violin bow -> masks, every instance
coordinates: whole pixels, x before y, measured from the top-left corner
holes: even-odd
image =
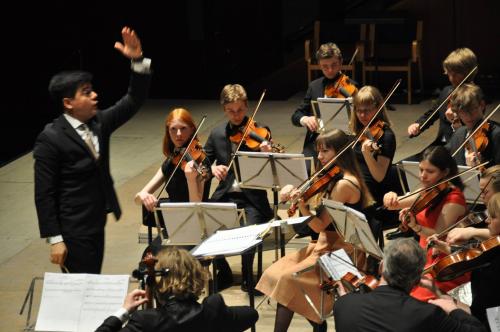
[[[365,132],[370,126],[382,110],[389,99],[393,94],[400,84],[402,80],[403,79],[398,79],[390,91],[387,95],[382,103],[379,107],[377,111],[364,128],[360,132],[356,137],[356,138],[353,145],[352,146],[353,148],[360,139],[364,134]]]
[[[399,201],[420,193],[424,191],[431,190],[436,187],[440,186],[442,184],[452,180],[465,174],[471,171],[482,167],[486,165],[489,162],[484,162],[461,172],[443,180],[442,180],[435,184],[431,186],[426,188],[422,188],[408,194],[400,197],[398,200]]]
[[[448,95],[442,102],[430,115],[427,119],[420,127],[420,128],[424,128],[425,126],[439,110],[451,97],[459,87],[463,85],[467,80],[478,68],[478,66],[475,66],[465,77]],[[410,135],[410,138],[418,136],[421,133],[414,135]]]
[[[179,160],[174,169],[171,173],[168,179],[164,184],[164,185],[157,196],[158,200],[162,192],[168,185],[172,179],[179,166],[182,162],[187,154],[192,143],[197,136],[197,135],[204,123],[208,115],[204,115],[197,128],[195,132],[192,136],[180,159]]]
[[[266,89],[264,89],[259,100],[257,105],[252,115],[248,120],[244,130],[242,138],[239,143],[231,158],[230,162],[228,165],[228,169],[230,169],[235,159],[237,153],[241,147],[243,142],[244,142],[245,138],[248,133],[250,126],[263,100],[266,93]]]
[[[456,150],[452,155],[453,158],[465,145],[470,138],[473,138],[474,134],[482,127],[482,125],[486,123],[496,111],[500,108],[500,103],[496,108],[489,113],[483,120],[467,137],[464,141]]]

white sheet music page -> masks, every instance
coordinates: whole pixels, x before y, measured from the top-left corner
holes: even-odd
[[[121,307],[128,290],[129,275],[103,275],[48,273],[44,277],[44,282],[40,307],[36,324],[35,331],[57,331],[86,332],[93,331],[109,316]]]
[[[257,238],[259,234],[265,230],[269,225],[266,223],[264,224],[254,225],[227,230],[220,230],[218,231],[203,242],[192,252],[193,256],[206,256],[215,255],[234,254],[242,252],[260,243],[262,240]]]
[[[347,272],[351,272],[360,278],[362,277],[359,271],[354,265],[344,249],[340,249],[329,253],[325,254],[320,257],[319,262],[320,265],[327,274],[334,280],[340,280]]]
[[[500,332],[500,306],[496,307],[488,308],[486,309],[487,313],[487,317],[490,328],[492,332]]]

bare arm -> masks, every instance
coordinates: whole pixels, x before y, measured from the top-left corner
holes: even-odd
[[[138,204],[143,204],[148,211],[153,211],[157,203],[157,198],[153,194],[160,186],[165,180],[162,171],[160,167],[156,173],[150,181],[146,184],[144,188],[135,195],[134,201]]]

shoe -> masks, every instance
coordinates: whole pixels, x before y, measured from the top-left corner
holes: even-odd
[[[246,282],[245,281],[241,283],[241,290],[244,292],[248,293],[248,287]],[[254,288],[253,291],[253,295],[256,296],[263,296],[264,294],[258,290]]]
[[[399,229],[395,230],[397,231],[390,232],[386,234],[386,239],[389,240],[393,240],[397,238],[401,238],[405,237],[406,238],[415,236],[413,231],[408,231],[404,232]]]
[[[233,278],[232,274],[227,273],[223,273],[219,272],[218,274],[217,272],[217,291],[221,291],[228,288],[232,286],[233,282]]]

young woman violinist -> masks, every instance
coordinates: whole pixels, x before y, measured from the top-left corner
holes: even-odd
[[[487,308],[500,306],[500,285],[497,278],[500,274],[500,252],[492,248],[488,251],[489,265],[483,266],[472,271],[471,276],[472,303],[470,308],[472,314],[480,320],[486,326],[488,326],[486,311]],[[500,193],[494,193],[489,199],[487,205],[488,218],[486,222],[488,228],[476,228],[472,227],[454,229],[459,232],[455,234],[449,233],[446,242],[433,237],[433,240],[437,243],[436,247],[446,254],[451,254],[451,249],[450,245],[460,245],[471,240],[484,241],[496,238],[496,247],[498,247],[498,237],[500,234]],[[483,251],[482,255],[486,255]]]
[[[466,211],[466,205],[464,196],[462,192],[463,185],[459,177],[448,182],[439,192],[433,189],[424,191],[419,195],[414,195],[407,197],[399,197],[395,192],[390,192],[385,195],[383,201],[386,207],[393,210],[400,209],[400,220],[419,235],[422,248],[427,249],[427,238],[435,233],[438,233],[455,223]],[[447,178],[457,174],[457,165],[446,148],[442,146],[432,146],[424,151],[422,160],[419,165],[421,188],[428,188]],[[468,281],[468,274],[462,278],[447,282],[436,282],[438,288],[446,292]],[[418,287],[412,291],[411,295],[418,299],[425,301],[436,297],[429,289]],[[441,257],[434,257],[432,248],[427,250],[427,266],[432,264]],[[422,211],[415,211],[417,206],[429,197],[429,191],[438,194],[426,204],[420,207]]]
[[[165,119],[165,128],[166,130],[163,141],[163,152],[166,158],[161,166],[151,180],[147,183],[143,189],[136,194],[135,201],[138,204],[143,204],[148,211],[153,211],[156,206],[158,201],[154,193],[162,184],[169,179],[178,162],[181,162],[168,184],[166,189],[170,201],[175,202],[201,202],[204,189],[205,178],[196,170],[194,161],[180,161],[181,156],[196,130],[196,126],[190,113],[186,109],[178,108],[170,112]],[[208,170],[210,166],[205,157],[205,161],[200,164],[200,167],[204,166]]]
[[[292,276],[292,274],[314,265],[322,254],[342,247],[351,255],[353,251],[351,246],[342,241],[333,228],[330,215],[325,211],[320,211],[309,223],[309,227],[320,234],[317,241],[313,241],[306,247],[296,252],[288,254],[266,269],[256,287],[260,291],[277,301],[278,305],[274,331],[286,331],[295,312],[304,316],[315,326],[320,323],[319,329],[326,332],[326,322],[321,322],[320,318],[308,303],[303,291],[311,298],[316,308],[320,305],[319,273],[317,269],[301,273],[298,278]],[[360,172],[352,149],[347,149],[343,154],[339,156],[332,167],[339,167],[341,171],[335,175],[324,191],[309,200],[309,204],[316,196],[324,197],[341,202],[358,210],[364,209],[372,198],[364,182]],[[349,143],[349,137],[343,132],[339,130],[333,130],[319,135],[316,141],[319,162],[324,165],[334,158],[338,152]],[[282,202],[297,197],[298,191],[290,185],[283,188],[280,194]],[[307,203],[299,200],[299,208],[303,216],[312,215],[311,210]],[[333,298],[329,298],[324,301],[326,305],[324,312],[331,309]]]

